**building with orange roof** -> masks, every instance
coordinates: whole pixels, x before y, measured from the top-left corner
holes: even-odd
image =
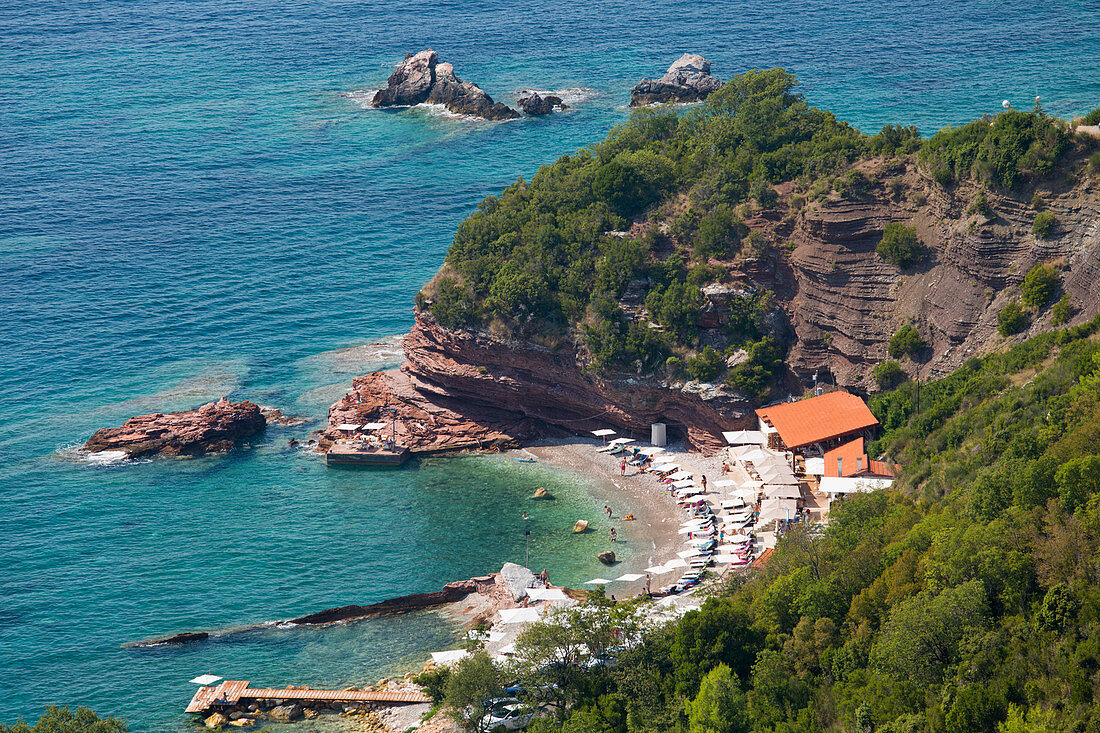
[[[795,402],[783,403],[756,410],[761,431],[768,435],[769,446],[781,449],[802,449],[816,447],[824,451],[857,437],[870,438],[873,431],[879,424],[862,399],[855,395],[841,391],[835,391]]]
[[[884,461],[870,460],[865,448],[865,439],[861,436],[825,453],[824,460],[825,476],[838,477],[876,477],[891,478],[895,476],[895,468]]]

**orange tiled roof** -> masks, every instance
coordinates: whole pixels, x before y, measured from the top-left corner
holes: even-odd
[[[838,391],[791,403],[784,403],[756,410],[756,414],[774,427],[788,448],[797,448],[878,426],[878,422],[860,397],[844,392]]]
[[[774,548],[768,548],[750,564],[753,569],[760,569],[765,567],[774,552]]]
[[[866,452],[863,438],[860,437],[825,453],[824,457],[825,471],[825,476],[835,477],[839,475],[837,469],[837,459],[841,458],[841,466],[844,478],[861,475],[894,476],[894,469],[886,462],[870,460]]]

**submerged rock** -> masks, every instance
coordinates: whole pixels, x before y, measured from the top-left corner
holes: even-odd
[[[588,524],[589,524],[587,520],[578,520],[575,524],[573,529],[573,533],[581,533],[585,532],[588,528]]]
[[[537,92],[533,92],[528,96],[520,99],[516,102],[520,108],[525,114],[533,116],[538,116],[550,114],[556,107],[562,110],[567,109],[567,105],[565,105],[560,97],[553,95],[540,96]]]
[[[602,563],[606,565],[613,565],[616,561],[616,556],[614,552],[609,550],[601,552],[597,555],[597,559]]]
[[[664,75],[656,80],[644,79],[632,88],[630,107],[664,103],[687,103],[701,101],[724,85],[722,81],[710,75],[710,63],[701,56],[693,54],[685,54],[672,64]]]
[[[267,714],[270,719],[279,722],[293,722],[302,717],[302,711],[301,707],[295,704],[278,706],[270,710]]]
[[[535,491],[531,498],[534,500],[551,500],[555,497],[547,490],[543,487],[538,487]]]
[[[224,397],[218,401],[193,410],[170,413],[158,413],[130,418],[122,427],[101,429],[92,435],[83,448],[89,452],[122,451],[130,458],[154,456],[195,456],[229,451],[239,442],[262,431],[267,423],[258,405],[247,401],[232,404]]]
[[[504,104],[496,102],[473,82],[464,82],[456,76],[450,63],[441,63],[433,50],[429,49],[415,54],[409,53],[389,78],[386,89],[378,90],[371,103],[373,107],[405,106],[425,103],[443,105],[453,113],[491,120],[507,120],[519,117],[519,113]]]

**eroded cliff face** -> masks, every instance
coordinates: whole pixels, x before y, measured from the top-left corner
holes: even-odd
[[[404,343],[406,361],[399,371],[376,373],[354,380],[352,392],[332,407],[325,445],[337,436],[334,425],[390,419],[388,409],[396,410],[397,441],[419,452],[514,446],[541,436],[581,433],[611,425],[622,434],[648,438],[652,422],[665,422],[672,440],[681,439],[694,448],[710,453],[724,446],[721,431],[744,428],[756,424],[747,401],[737,395],[704,395],[667,388],[654,378],[605,380],[583,371],[577,352],[568,346],[554,351],[528,342],[503,341],[482,332],[442,329],[428,313],[420,312]]]
[[[985,354],[1053,327],[1049,307],[1034,316],[1028,331],[1005,340],[997,334],[997,313],[1019,295],[1019,286],[1028,270],[1039,262],[1053,263],[1061,270],[1062,285],[1077,307],[1072,323],[1090,319],[1100,306],[1100,191],[1087,180],[1072,186],[1039,189],[1047,207],[1060,222],[1049,239],[1038,238],[1030,232],[1036,212],[1030,205],[1032,190],[1013,196],[985,192],[994,216],[966,212],[979,189],[967,184],[948,192],[928,180],[912,165],[893,177],[896,194],[884,183],[859,196],[809,207],[795,218],[787,239],[794,247],[785,264],[796,285],[787,292],[777,289],[795,331],[787,363],[803,378],[815,372],[830,372],[841,386],[870,388],[870,370],[887,357],[887,342],[903,323],[914,323],[930,346],[916,361],[904,363],[910,374],[936,378],[958,368],[968,357]],[[928,251],[925,260],[904,272],[874,254],[885,224],[897,220],[915,228]]]
[[[795,394],[812,383],[812,377],[860,392],[872,391],[871,369],[887,357],[887,342],[903,323],[913,323],[930,345],[914,360],[902,360],[910,375],[938,377],[959,367],[967,358],[997,350],[1052,327],[1050,307],[1034,315],[1027,331],[1007,339],[997,335],[997,313],[1019,295],[1019,286],[1029,268],[1042,261],[1060,268],[1062,288],[1074,301],[1073,324],[1089,319],[1100,309],[1100,188],[1063,170],[1053,177],[1065,184],[1039,188],[1045,206],[1059,222],[1049,239],[1032,235],[1034,189],[1010,195],[985,192],[993,215],[967,212],[979,189],[968,183],[948,191],[931,182],[915,165],[869,161],[860,167],[871,182],[857,193],[831,194],[796,211],[786,204],[790,186],[778,187],[783,203],[748,218],[746,224],[773,244],[758,255],[723,263],[730,275],[724,283],[703,289],[707,299],[700,322],[702,341],[723,348],[722,326],[730,299],[767,288],[777,295],[767,330],[789,346],[787,362],[794,376],[783,388]],[[656,377],[600,377],[587,370],[584,349],[571,343],[553,350],[528,341],[503,340],[485,333],[441,328],[428,313],[420,313],[404,343],[407,359],[399,371],[373,374],[355,380],[352,392],[333,407],[322,448],[338,435],[332,425],[377,421],[396,411],[398,441],[418,451],[513,446],[546,434],[579,433],[610,425],[623,434],[647,437],[651,422],[666,422],[671,437],[708,453],[724,446],[720,431],[755,427],[750,400],[727,390],[667,383]],[[874,253],[886,224],[895,220],[916,228],[928,254],[914,267],[903,272]],[[639,295],[623,295],[622,308],[633,317],[646,318]]]

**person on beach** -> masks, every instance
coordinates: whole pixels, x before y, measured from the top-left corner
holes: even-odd
[[[702,475],[701,480],[701,486],[704,492],[708,491],[707,490],[707,479],[705,475]]]
[[[647,573],[646,577],[645,588],[645,592],[647,595],[651,595],[651,578]]]
[[[625,474],[627,463],[625,459],[623,459],[620,464],[621,476],[625,476]]]
[[[604,510],[608,517],[609,518],[613,517],[612,516],[612,512],[611,508],[607,505],[605,505]]]
[[[617,539],[616,529],[613,526],[610,530],[610,542],[615,543]]]
[[[540,579],[544,585],[549,585],[548,571],[544,568],[541,572],[539,576]]]

